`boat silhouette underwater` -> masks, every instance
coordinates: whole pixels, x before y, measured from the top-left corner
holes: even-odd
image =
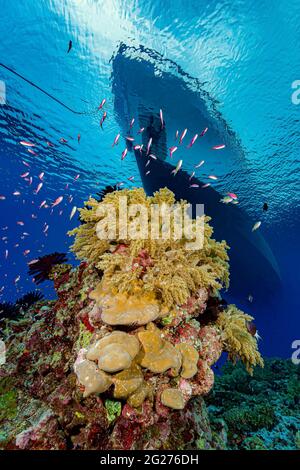
[[[247,175],[247,161],[241,144],[235,133],[231,130],[217,108],[217,103],[202,89],[203,85],[196,79],[191,78],[175,63],[165,59],[159,54],[142,46],[134,47],[121,43],[117,51],[112,58],[112,86],[115,115],[124,137],[130,135],[129,121],[134,117],[138,126],[145,129],[141,135],[144,150],[135,150],[132,142],[126,140],[128,150],[134,153],[145,191],[149,195],[163,187],[167,187],[174,192],[177,200],[184,199],[193,204],[203,204],[205,214],[210,216],[216,240],[226,240],[230,248],[230,289],[223,295],[227,299],[245,303],[251,294],[257,300],[264,301],[280,286],[281,280],[277,262],[267,242],[259,230],[251,231],[255,220],[251,219],[245,210],[234,204],[224,204],[220,201],[234,180],[234,175],[237,169]],[[206,162],[201,168],[201,179],[190,175],[201,159]],[[188,129],[188,134],[181,145],[175,139],[176,131],[180,135],[184,129]],[[221,175],[222,179],[212,186],[207,186],[210,180],[208,175]],[[146,157],[146,149],[150,136],[152,139],[151,152],[157,159]],[[174,176],[172,172],[180,158],[184,160],[183,168]],[[211,147],[224,143],[226,147],[219,151],[213,151]],[[187,145],[196,133],[199,137],[192,147]],[[171,159],[168,151],[173,145],[178,147]],[[163,126],[161,125],[160,110],[163,109]],[[207,127],[208,131],[201,137],[201,132]]]

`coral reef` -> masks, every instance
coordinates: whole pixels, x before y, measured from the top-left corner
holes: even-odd
[[[137,346],[142,347],[134,334],[118,330],[108,331],[106,326],[100,326],[100,332],[91,325],[88,314],[91,308],[91,301],[88,295],[92,285],[96,285],[99,277],[83,262],[79,268],[72,269],[54,281],[59,298],[55,301],[38,302],[31,307],[20,321],[9,321],[0,334],[7,347],[6,363],[0,368],[0,449],[60,450],[65,449],[189,449],[203,448],[211,449],[224,447],[223,439],[211,430],[207,412],[203,399],[199,396],[185,404],[184,409],[178,409],[173,397],[173,409],[164,405],[158,396],[154,401],[152,382],[142,373],[139,365],[135,364]],[[94,364],[92,373],[98,368],[97,364],[85,358],[88,350],[91,358],[96,357],[112,345],[117,344],[131,355],[133,361],[131,367],[112,374],[102,373],[113,382],[108,390],[100,395],[92,393],[85,397],[85,387],[78,387],[76,372],[80,374],[77,368],[84,359]],[[181,378],[180,389],[183,397],[190,393],[188,381]],[[162,376],[165,383],[160,383],[161,391],[171,389],[173,393],[178,389],[168,386],[168,376]],[[186,325],[185,333],[189,338],[193,330]],[[103,349],[98,348],[102,340]]]
[[[19,314],[19,310],[16,305],[10,302],[3,302],[1,303],[0,304],[0,321],[6,318],[10,319],[14,319],[18,317]]]
[[[217,376],[213,390],[207,398],[210,419],[213,429],[219,426],[221,421],[226,429],[228,449],[263,450],[300,450],[299,435],[300,431],[300,367],[293,364],[291,360],[273,359],[266,359],[264,369],[255,369],[251,377],[241,364],[234,366],[229,363],[224,366],[222,375]]]
[[[37,302],[41,301],[44,297],[42,293],[38,291],[31,291],[16,300],[15,304],[8,302],[0,303],[0,321],[6,319],[17,319],[21,317],[29,308]]]
[[[161,190],[152,197],[147,197],[142,189],[107,192],[101,202],[90,198],[86,208],[80,210],[81,225],[70,233],[76,237],[72,249],[81,261],[80,267],[72,269],[62,254],[55,254],[40,258],[29,265],[38,282],[52,278],[58,296],[58,300],[34,304],[24,315],[21,322],[8,321],[2,334],[7,347],[7,362],[0,369],[1,380],[10,381],[10,388],[4,393],[15,392],[14,398],[7,397],[13,408],[15,424],[6,424],[0,439],[0,446],[7,448],[35,449],[39,448],[106,449],[163,449],[224,448],[225,428],[211,429],[202,397],[210,392],[214,383],[213,365],[224,351],[228,351],[231,360],[242,359],[250,373],[256,364],[263,365],[257,349],[257,340],[248,330],[248,322],[253,319],[232,305],[226,306],[219,296],[219,290],[229,283],[229,268],[226,242],[214,241],[208,217],[202,220],[204,229],[204,245],[198,249],[188,250],[185,238],[167,238],[161,239],[121,237],[119,231],[109,239],[99,239],[99,226],[103,221],[103,207],[109,203],[118,214],[120,199],[125,196],[129,202],[143,204],[149,209],[152,204],[175,204],[174,195],[167,189]],[[28,404],[30,420],[24,418],[23,401]],[[183,209],[185,201],[179,201],[178,206]],[[138,223],[134,216],[129,222]]]
[[[223,350],[228,351],[231,359],[242,358],[250,373],[256,364],[263,364],[257,349],[257,340],[248,332],[247,323],[251,318],[231,305],[225,308],[216,297],[220,288],[229,285],[227,243],[214,241],[207,217],[203,222],[205,243],[199,249],[188,250],[185,237],[137,238],[121,237],[121,227],[115,227],[116,231],[109,237],[99,238],[99,225],[103,226],[106,205],[110,203],[109,210],[117,214],[121,212],[121,203],[126,197],[126,204],[142,204],[147,210],[148,233],[151,233],[150,218],[152,204],[175,204],[174,194],[165,188],[148,198],[142,189],[116,191],[106,193],[100,203],[92,198],[86,204],[88,208],[79,210],[83,224],[70,233],[76,237],[72,248],[77,257],[101,273],[101,279],[88,296],[94,302],[89,319],[101,340],[90,344],[80,365],[79,383],[86,386],[85,394],[90,393],[91,387],[97,390],[102,387],[93,380],[93,387],[82,380],[83,371],[86,366],[86,377],[92,378],[98,372],[109,374],[114,386],[113,396],[141,405],[142,401],[153,396],[159,401],[163,395],[165,406],[183,408],[191,396],[207,394],[213,384],[213,374],[210,367],[217,361]],[[131,330],[126,339],[122,340],[121,331],[111,329],[125,326]],[[175,230],[181,222],[174,217],[169,220]],[[136,347],[133,355],[127,348],[134,339]],[[137,216],[131,216],[129,222],[137,226]],[[186,201],[180,201],[177,205],[182,211]],[[168,384],[175,390],[167,392],[163,391]],[[208,325],[201,327],[201,314]],[[190,330],[192,334],[183,335],[184,329]],[[147,388],[142,384],[147,376]]]
[[[16,303],[15,304],[17,308],[22,309],[25,311],[37,302],[41,301],[44,297],[44,295],[39,291],[32,291],[23,295],[21,298],[17,299]]]

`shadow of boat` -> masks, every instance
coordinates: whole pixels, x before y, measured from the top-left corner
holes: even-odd
[[[149,195],[163,187],[167,187],[173,191],[177,199],[184,199],[193,204],[204,204],[204,212],[212,218],[211,223],[214,229],[214,237],[218,240],[226,240],[230,247],[231,285],[227,296],[244,303],[250,294],[257,300],[264,300],[280,286],[280,274],[276,260],[268,244],[260,231],[252,232],[254,221],[250,219],[246,212],[236,205],[220,203],[222,192],[230,186],[229,180],[236,168],[247,170],[247,162],[239,139],[229,127],[217,109],[216,104],[207,93],[202,90],[199,81],[188,76],[174,63],[165,59],[156,52],[143,48],[128,47],[122,43],[112,59],[112,85],[115,113],[124,137],[130,134],[129,123],[133,115],[141,128],[146,128],[141,136],[144,149],[152,136],[151,153],[155,154],[156,160],[152,159],[146,168],[145,152],[134,151],[135,156],[145,191]],[[174,141],[175,131],[187,127],[191,136],[208,126],[209,130],[200,143],[187,150],[185,145],[183,151],[188,154],[186,167],[187,171],[180,170],[175,177],[171,173],[174,168],[172,161],[168,162],[168,148],[176,144],[181,159],[181,148]],[[201,159],[205,160],[205,175],[222,173],[222,182],[212,187],[201,188],[208,180],[193,177],[192,183],[198,184],[199,188],[191,188],[190,171]],[[225,142],[226,148],[220,152],[212,152],[211,146]],[[159,116],[159,108],[164,110],[164,127],[162,128]],[[127,142],[128,150],[133,150],[132,144]]]

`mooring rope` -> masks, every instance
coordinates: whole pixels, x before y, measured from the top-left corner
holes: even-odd
[[[83,111],[82,112],[74,110],[51,94],[37,85],[33,82],[17,72],[11,68],[0,62],[0,66],[7,70],[30,85],[37,89],[66,109],[71,112],[75,114],[82,115],[89,115],[96,114],[97,110],[91,112]]]

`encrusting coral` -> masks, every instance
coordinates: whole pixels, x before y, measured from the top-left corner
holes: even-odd
[[[124,293],[118,293],[114,295],[107,290],[101,282],[96,290],[90,293],[90,298],[96,300],[97,305],[101,306],[102,312],[101,317],[103,322],[109,325],[131,325],[129,324],[143,325],[156,319],[160,314],[159,306],[153,294],[141,294],[141,289],[137,289],[135,296]]]
[[[22,318],[22,315],[33,305],[37,302],[41,301],[44,297],[42,293],[38,291],[31,291],[21,297],[17,299],[15,303],[8,302],[0,303],[0,322],[6,318],[9,319],[16,320]]]
[[[98,368],[106,372],[117,372],[129,368],[133,360],[138,353],[140,348],[139,342],[136,337],[125,333],[121,331],[114,331],[99,340],[88,349],[86,356],[89,361],[98,360]]]
[[[146,401],[153,403],[158,400],[161,406],[182,410],[192,396],[208,394],[213,384],[214,376],[211,367],[219,358],[223,350],[228,351],[230,360],[241,358],[250,373],[256,364],[263,365],[257,349],[257,340],[247,331],[247,324],[252,318],[231,305],[225,308],[217,298],[220,289],[229,285],[228,247],[224,241],[218,242],[212,238],[213,231],[209,224],[209,218],[202,216],[204,233],[203,246],[192,249],[187,248],[187,237],[151,237],[151,205],[174,205],[184,211],[185,201],[176,202],[172,192],[164,188],[149,198],[142,189],[112,191],[105,194],[101,201],[90,199],[80,211],[81,225],[71,232],[75,239],[72,249],[78,258],[87,264],[91,270],[100,273],[98,282],[91,287],[88,295],[91,302],[88,318],[95,331],[89,346],[80,352],[74,367],[80,386],[84,386],[84,396],[105,391],[116,399],[126,400],[129,405],[138,408]],[[121,204],[125,197],[127,206],[138,203],[147,209],[147,221],[143,220],[144,228],[148,225],[145,237],[135,237],[123,233],[116,220],[124,216]],[[128,216],[127,224],[137,228],[141,224],[138,213]],[[175,217],[170,217],[170,226],[175,232],[183,221]],[[111,211],[118,217],[115,221],[106,222],[108,203]],[[214,305],[214,315],[205,314],[207,305]],[[105,239],[99,235],[105,224],[108,235]],[[199,218],[190,222],[192,228],[196,229]],[[202,313],[206,323],[201,325]],[[161,220],[158,228],[164,227]]]

